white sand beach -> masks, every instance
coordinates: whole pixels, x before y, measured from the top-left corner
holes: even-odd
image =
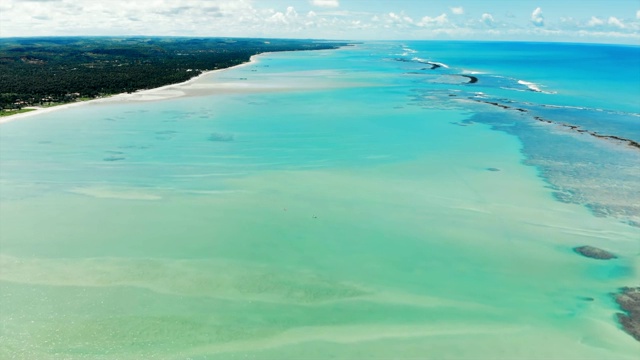
[[[256,57],[267,53],[262,53],[257,55],[253,55],[249,61],[232,67],[208,71],[181,83],[171,84],[156,88],[141,90],[131,93],[123,93],[105,97],[84,101],[80,101],[49,107],[27,107],[34,110],[29,112],[21,113],[0,118],[0,124],[38,115],[88,104],[108,102],[145,101],[155,101],[191,95],[204,95],[203,92],[207,94],[253,91],[253,89],[245,84],[231,83],[219,83],[215,84],[207,83],[203,83],[203,79],[210,77],[213,74],[225,71],[234,68],[238,68],[259,62]]]

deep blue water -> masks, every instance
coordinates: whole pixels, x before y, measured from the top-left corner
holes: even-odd
[[[505,77],[540,84],[543,90],[555,93],[556,96],[540,96],[535,99],[540,103],[591,108],[600,108],[613,111],[632,112],[637,114],[640,110],[638,99],[640,95],[640,46],[629,46],[594,44],[540,43],[514,42],[408,42],[407,45],[434,60],[449,64],[457,69],[485,72],[488,77]],[[477,84],[482,86],[482,81]]]
[[[638,225],[640,209],[640,171],[640,67],[640,47],[595,44],[535,43],[509,42],[406,42],[398,59],[411,59],[403,63],[420,85],[422,77],[430,84],[417,88],[416,101],[428,106],[436,99],[446,103],[460,99],[490,103],[497,110],[477,109],[472,121],[489,124],[497,129],[516,135],[522,142],[527,164],[534,165],[555,190],[558,200],[581,204],[591,208],[597,216],[614,215]],[[456,82],[455,78],[437,78],[438,74],[469,75],[476,77],[478,82],[454,85],[441,83]],[[448,65],[431,70],[424,68],[424,61]],[[623,138],[633,142],[618,141],[614,138]]]

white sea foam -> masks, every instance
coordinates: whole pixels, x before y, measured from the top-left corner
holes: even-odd
[[[411,60],[414,61],[419,62],[427,64],[439,66],[445,68],[449,68],[449,66],[448,65],[443,63],[426,60],[418,57],[415,57]]]
[[[463,69],[462,72],[462,74],[474,75],[481,74],[485,74],[485,72],[471,70],[467,70]]]
[[[546,94],[556,94],[556,92],[555,92],[543,90],[540,88],[545,86],[538,84],[522,80],[517,80],[518,84],[526,86],[529,90]]]
[[[531,90],[537,92],[544,92],[539,88],[538,84],[533,83],[522,80],[518,80],[518,83],[527,87]]]
[[[544,107],[550,108],[567,109],[582,110],[586,110],[603,111],[600,109],[591,109],[593,108],[575,106],[563,105],[545,104]]]
[[[449,68],[449,66],[443,63],[430,61],[427,63],[440,66],[445,68]]]
[[[527,91],[525,90],[516,88],[506,87],[500,87],[501,89],[508,90],[523,92]]]

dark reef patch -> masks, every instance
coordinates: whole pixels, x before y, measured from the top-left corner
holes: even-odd
[[[395,60],[400,62],[413,63],[418,63],[427,65],[431,66],[428,68],[423,68],[420,70],[434,70],[443,67],[443,65],[427,61],[416,59],[396,58]]]
[[[469,84],[473,84],[478,82],[478,78],[474,76],[468,75],[461,75],[459,76],[465,77],[469,79]]]
[[[590,258],[601,260],[608,260],[618,258],[615,254],[602,249],[586,245],[588,246],[579,246],[572,249],[577,253],[583,256]]]
[[[115,156],[110,156],[103,158],[103,161],[113,162],[116,161],[120,161],[125,160],[125,157],[121,156],[117,156],[113,155]]]
[[[471,123],[455,122],[450,122],[450,124],[464,127],[471,125],[472,125]]]
[[[215,133],[213,133],[209,136],[208,141],[215,142],[229,142],[234,140],[234,136],[231,134]]]
[[[640,143],[636,141],[614,135],[606,135],[600,134],[594,131],[590,131],[583,129],[576,125],[553,121],[539,116],[532,116],[537,121],[557,125],[576,132],[578,133],[587,134],[594,137],[606,140],[622,143],[634,148],[640,149]],[[528,113],[528,110],[514,107],[490,101],[482,100],[475,98],[469,98],[469,99],[477,102],[495,106],[507,110],[512,110],[524,113]]]
[[[625,287],[620,289],[620,293],[614,294],[615,301],[625,313],[617,313],[617,319],[625,331],[637,340],[640,341],[640,287]]]

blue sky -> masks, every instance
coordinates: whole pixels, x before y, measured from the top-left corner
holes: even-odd
[[[372,39],[442,39],[560,41],[640,44],[640,0],[466,0],[454,1],[432,0],[1,0],[0,5],[0,36],[99,35],[159,35],[316,38],[365,40]]]

